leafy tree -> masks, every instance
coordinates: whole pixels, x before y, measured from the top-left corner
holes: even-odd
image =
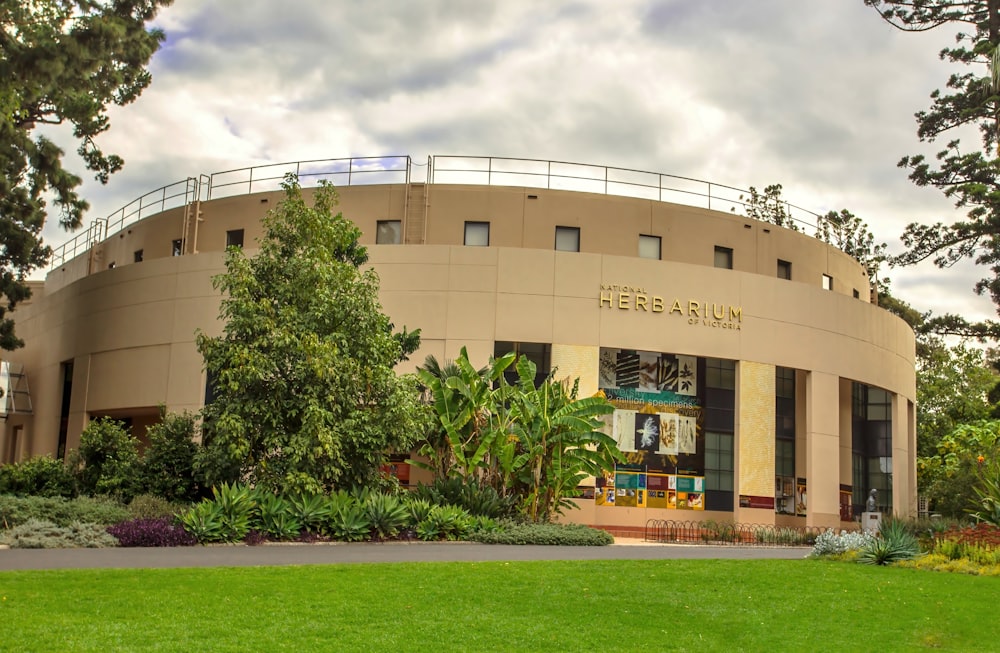
[[[167,414],[161,408],[161,421],[148,429],[149,446],[144,453],[140,467],[140,482],[142,491],[162,498],[168,501],[192,501],[197,497],[198,487],[195,477],[194,462],[199,447],[194,441],[196,428],[194,415],[188,414]]]
[[[854,258],[863,265],[868,273],[870,282],[878,287],[880,294],[889,294],[889,278],[879,278],[880,269],[888,260],[886,243],[876,243],[866,223],[845,208],[840,211],[831,211],[817,218],[815,237],[835,246]],[[750,186],[749,196],[740,195],[746,217],[784,227],[794,231],[801,231],[790,214],[789,204],[781,196],[783,188],[781,184],[771,184],[761,192]]]
[[[78,472],[80,490],[82,494],[114,496],[127,501],[135,494],[139,468],[138,442],[126,429],[123,423],[112,418],[103,417],[90,422],[82,431],[78,453],[79,459],[82,465]]]
[[[372,483],[390,449],[408,450],[422,428],[416,381],[412,375],[397,376],[393,368],[408,352],[401,344],[404,339],[415,345],[416,333],[394,334],[378,300],[378,276],[372,268],[362,269],[368,255],[359,242],[361,231],[341,214],[332,215],[338,199],[333,186],[323,182],[309,207],[294,176],[284,181],[285,199],[263,219],[264,234],[258,254],[251,258],[235,247],[226,252],[226,272],[214,278],[215,287],[224,293],[219,312],[224,334],[215,338],[199,332],[197,345],[213,383],[215,398],[204,410],[204,449],[199,462],[210,483],[232,479],[233,475],[269,490],[312,492]]]
[[[63,152],[53,141],[35,132],[39,125],[68,124],[73,126],[73,135],[80,143],[77,153],[103,184],[124,164],[120,157],[102,152],[95,139],[111,126],[106,111],[107,104],[125,105],[135,100],[152,80],[145,67],[165,37],[161,29],[145,29],[161,6],[169,5],[172,0],[0,0],[0,115],[0,290],[8,304],[0,307],[0,348],[13,349],[24,345],[15,335],[13,321],[3,315],[31,295],[25,282],[27,274],[46,263],[52,251],[39,238],[46,215],[46,196],[51,192],[63,228],[78,228],[88,204],[75,192],[82,180],[62,167]]]
[[[889,279],[885,277],[880,278],[880,269],[888,262],[887,243],[876,243],[873,235],[865,222],[846,209],[837,212],[832,210],[818,219],[816,237],[835,246],[854,258],[865,267],[871,284],[877,288],[880,296],[889,294]]]
[[[951,138],[931,161],[923,155],[903,156],[898,166],[908,169],[911,181],[919,186],[932,186],[939,189],[967,214],[949,225],[941,222],[931,225],[910,223],[901,238],[907,250],[893,261],[907,266],[930,258],[938,267],[947,268],[966,258],[972,258],[978,264],[990,267],[993,276],[986,276],[974,286],[978,294],[989,292],[995,304],[1000,305],[1000,160],[997,149],[1000,132],[1000,15],[1000,0],[864,0],[891,25],[905,31],[925,31],[945,26],[957,29],[956,46],[943,49],[939,54],[943,60],[972,69],[952,74],[946,83],[946,91],[935,90],[931,94],[931,108],[916,113],[919,140],[932,143],[940,137],[968,127],[976,128],[980,136],[979,148],[962,148],[958,138]],[[993,322],[973,325],[955,316],[945,316],[941,324],[968,335],[1000,337],[1000,326]]]
[[[965,517],[977,504],[976,488],[983,462],[1000,460],[1000,420],[982,420],[972,423],[959,425],[937,442],[935,455],[918,458],[919,485],[921,493],[930,500],[931,509],[946,516],[958,518]]]
[[[744,202],[744,212],[747,217],[760,221],[782,226],[797,232],[799,228],[791,216],[787,202],[781,197],[782,189],[782,184],[772,184],[764,188],[763,192],[759,192],[755,187],[751,186],[747,196],[740,195],[740,200]]]

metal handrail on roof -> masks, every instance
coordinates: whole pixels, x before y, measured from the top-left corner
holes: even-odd
[[[749,190],[688,177],[630,169],[569,162],[500,157],[446,155],[434,155],[427,183],[449,183],[506,186],[520,186],[594,193],[640,198],[730,212],[742,211],[749,206]],[[783,200],[786,211],[793,223],[815,229],[823,216]]]
[[[277,190],[287,174],[295,174],[302,186],[318,185],[320,179],[328,180],[339,186],[346,186],[385,183],[409,183],[412,161],[407,154],[381,157],[356,157],[333,159],[324,159],[270,164],[210,173],[206,199]]]
[[[727,185],[681,176],[637,170],[560,161],[479,156],[433,155],[428,160],[426,183],[514,186],[588,192],[669,202],[721,211],[742,212],[749,206],[749,191]],[[303,187],[317,186],[322,179],[341,186],[410,182],[413,163],[409,154],[377,157],[354,157],[310,160],[261,165],[223,171],[180,180],[146,193],[105,217],[96,219],[82,232],[53,250],[50,269],[54,269],[139,220],[195,201],[278,190],[287,173],[296,174]],[[782,202],[793,224],[815,229],[822,215],[787,202]]]

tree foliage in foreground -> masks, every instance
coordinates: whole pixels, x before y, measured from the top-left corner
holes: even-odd
[[[197,345],[213,383],[214,400],[205,407],[200,467],[210,482],[240,479],[276,491],[318,491],[373,483],[389,450],[409,450],[415,434],[422,430],[416,380],[412,375],[397,376],[393,368],[418,341],[417,333],[394,334],[378,300],[379,279],[373,268],[362,269],[368,255],[359,242],[360,230],[340,213],[334,214],[338,194],[326,182],[316,191],[313,206],[308,205],[294,176],[284,181],[285,199],[262,220],[265,233],[258,253],[250,258],[240,248],[230,248],[226,255],[226,272],[214,278],[215,287],[223,292],[219,318],[224,324],[222,336],[197,335]]]
[[[78,154],[103,184],[124,164],[119,156],[104,153],[94,140],[110,126],[106,110],[108,104],[125,105],[135,100],[152,80],[145,67],[165,37],[161,29],[145,29],[160,8],[173,0],[35,0],[0,0],[0,209],[0,292],[6,297],[9,308],[0,305],[0,349],[15,349],[24,343],[14,335],[14,323],[3,315],[31,294],[24,280],[30,272],[46,263],[52,251],[41,242],[40,235],[46,216],[46,196],[60,209],[59,223],[66,228],[78,228],[88,204],[75,192],[82,179],[63,168],[61,147],[35,129],[42,125],[70,124],[73,137],[79,141]]]
[[[918,138],[924,142],[935,142],[942,137],[949,137],[945,145],[931,160],[923,155],[904,156],[899,163],[917,186],[931,186],[941,190],[966,216],[951,223],[908,224],[902,237],[906,252],[895,258],[894,263],[908,265],[929,259],[944,269],[966,258],[989,268],[992,274],[985,276],[974,287],[978,294],[989,293],[1000,311],[1000,156],[997,149],[1000,136],[1000,20],[1000,0],[865,0],[886,22],[903,31],[924,31],[945,27],[957,29],[956,44],[940,51],[940,58],[963,68],[948,78],[945,91],[932,91],[930,108],[916,113]],[[974,325],[956,316],[943,316],[941,326],[961,335],[995,338],[1000,336],[1000,325],[994,322]],[[963,147],[959,138],[950,138],[951,133],[971,127],[979,132],[979,144]]]

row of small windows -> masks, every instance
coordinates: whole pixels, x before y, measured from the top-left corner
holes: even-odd
[[[490,223],[486,221],[465,221],[463,245],[488,247],[490,243]],[[555,251],[580,252],[580,227],[556,226],[554,247]],[[376,233],[376,244],[400,244],[402,240],[401,220],[384,220],[377,222]],[[662,240],[660,236],[640,234],[638,238],[638,257],[657,260],[662,259]],[[714,246],[714,267],[724,269],[733,269],[734,254],[732,247]],[[792,280],[792,262],[777,258],[776,278]],[[822,287],[826,290],[833,290],[833,276],[822,274]],[[859,292],[854,289],[854,297],[859,298]]]

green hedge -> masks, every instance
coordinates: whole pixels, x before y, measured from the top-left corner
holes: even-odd
[[[524,524],[506,523],[499,531],[483,532],[476,532],[469,538],[475,541],[488,544],[537,545],[586,546],[605,546],[613,543],[614,539],[610,534],[604,531],[577,524]]]

